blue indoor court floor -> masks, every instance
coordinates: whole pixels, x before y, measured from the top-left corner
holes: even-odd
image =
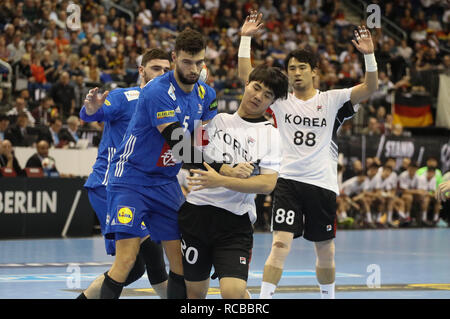
[[[450,229],[424,229],[398,229],[338,231],[336,241],[336,299],[450,299]],[[0,299],[73,299],[99,275],[106,271],[112,263],[113,258],[105,254],[103,238],[99,236],[87,238],[16,240],[0,240]],[[315,256],[312,243],[300,238],[294,240],[291,253],[286,261],[284,273],[274,298],[299,299],[319,299],[319,294],[315,276]],[[269,253],[272,239],[270,233],[255,233],[254,246],[249,276],[248,285],[253,298],[258,298],[264,264]],[[147,279],[144,277],[125,288],[121,298],[157,298],[150,287]],[[212,280],[208,298],[220,298],[217,288],[219,280]]]

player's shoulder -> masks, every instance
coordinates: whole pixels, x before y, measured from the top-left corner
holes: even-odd
[[[144,96],[154,95],[158,93],[160,94],[163,92],[167,92],[167,91],[171,84],[170,79],[169,72],[166,73],[153,79],[146,83],[141,92]],[[162,90],[167,90],[165,91]]]

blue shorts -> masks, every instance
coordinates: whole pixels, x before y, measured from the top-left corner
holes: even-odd
[[[102,186],[98,187],[92,188],[87,188],[89,200],[91,205],[95,212],[100,223],[101,231],[103,236],[105,236],[106,225],[107,221],[107,194],[106,187]],[[105,237],[105,248],[108,255],[115,255],[116,248],[115,245],[115,238],[109,239]],[[146,230],[145,225],[142,229],[142,234],[138,237],[145,237],[149,234],[147,228]]]
[[[116,233],[121,233],[120,236],[128,233],[128,237],[140,237],[140,225],[144,222],[148,227],[148,231],[153,241],[157,242],[171,240],[177,240],[181,238],[178,223],[178,211],[185,199],[177,180],[168,184],[148,187],[136,186],[130,187],[124,186],[110,185],[108,189],[108,210],[109,218],[107,218],[105,237],[110,238],[116,238]]]

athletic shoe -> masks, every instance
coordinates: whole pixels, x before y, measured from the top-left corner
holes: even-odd
[[[440,218],[436,225],[436,227],[443,228],[445,228],[449,226],[447,222],[446,222],[441,218]]]

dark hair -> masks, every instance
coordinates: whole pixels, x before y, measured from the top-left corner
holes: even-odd
[[[147,50],[143,55],[141,63],[141,66],[145,66],[149,61],[156,59],[167,60],[170,62],[170,56],[168,53],[161,49],[157,48],[152,48],[154,49]]]
[[[195,30],[191,29],[186,29],[181,32],[177,35],[175,42],[175,53],[177,53],[181,50],[190,54],[193,55],[198,53],[206,48],[206,40],[204,36],[199,32]]]
[[[375,163],[372,163],[367,169],[367,170],[374,169],[378,169],[379,167],[379,165]]]
[[[316,54],[311,51],[303,49],[296,49],[298,50],[291,51],[287,56],[284,61],[284,65],[286,72],[288,69],[289,61],[293,58],[294,58],[300,62],[309,64],[312,70],[313,69],[317,67],[318,67],[318,58]]]
[[[431,171],[435,172],[437,168],[435,167],[427,167],[427,172],[430,171]]]
[[[288,91],[288,79],[286,75],[277,67],[268,67],[264,65],[259,65],[251,72],[248,79],[249,83],[253,81],[262,83],[273,92],[274,96],[274,100],[280,98],[287,99]]]
[[[386,163],[383,167],[383,169],[387,169],[388,170],[393,171],[393,169],[390,165],[386,165]]]
[[[9,121],[9,118],[6,114],[2,113],[0,115],[0,121],[6,120]]]
[[[408,167],[419,168],[419,166],[418,162],[412,161],[411,162]]]

